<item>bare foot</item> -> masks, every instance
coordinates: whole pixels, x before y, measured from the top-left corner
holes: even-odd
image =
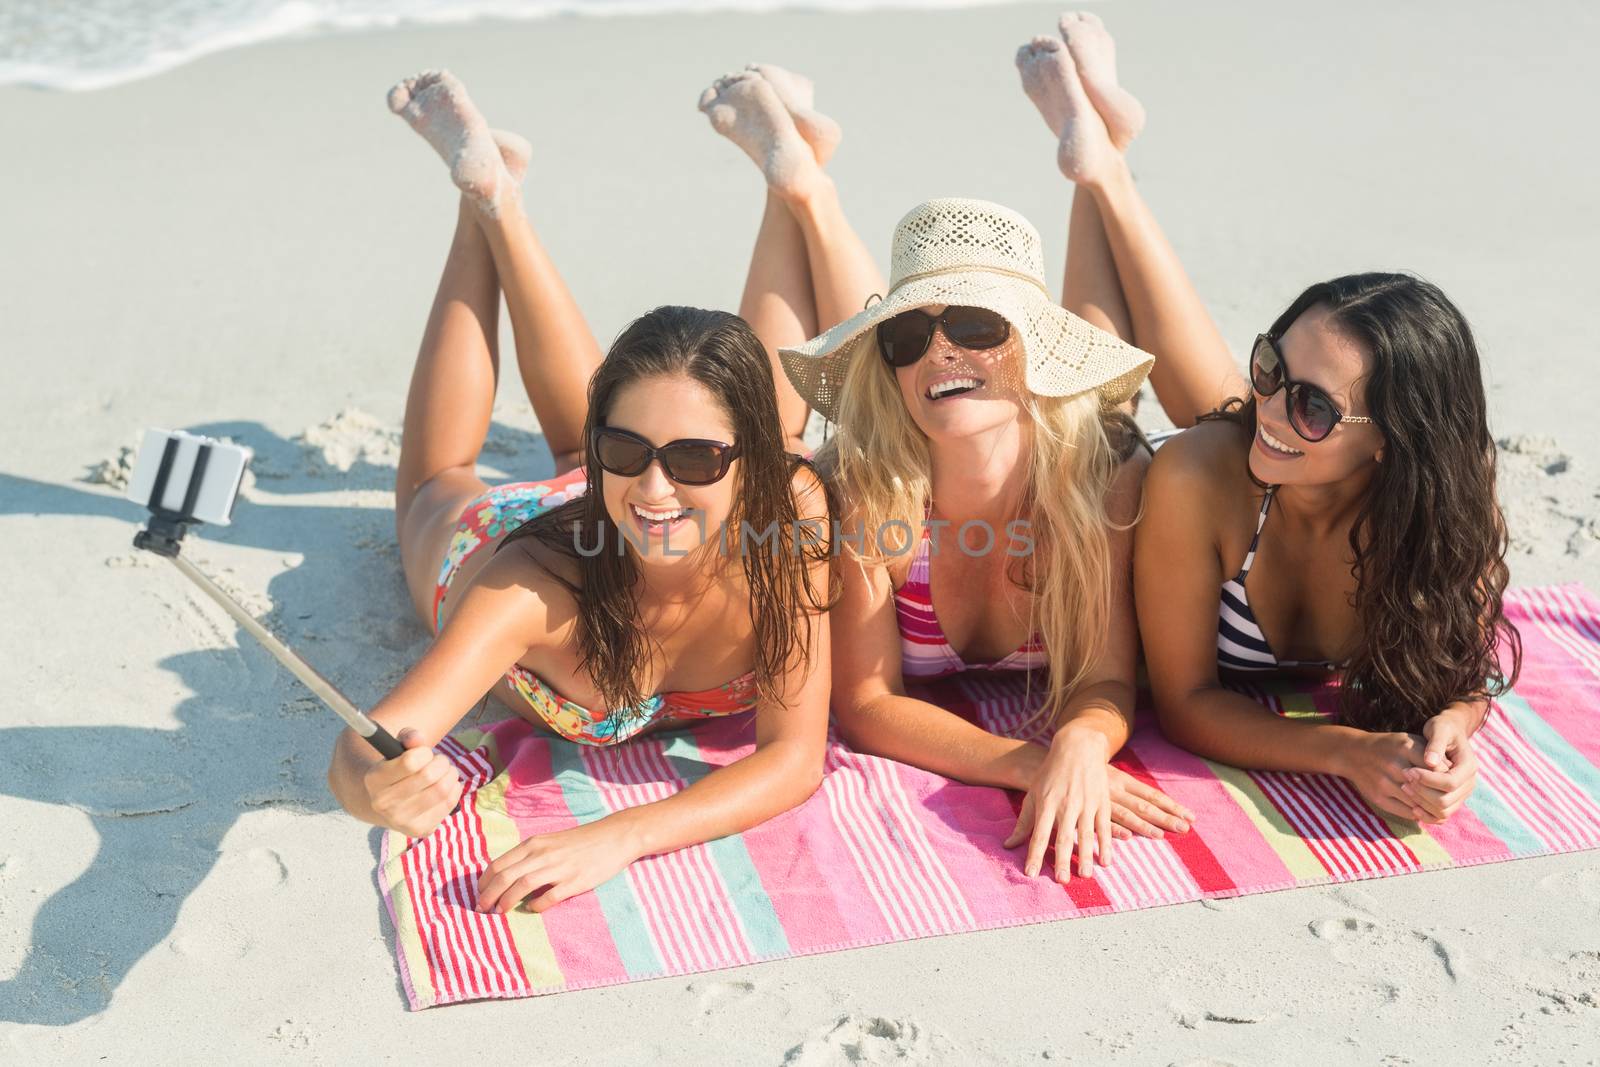
[[[750,63],[745,69],[758,74],[772,85],[782,103],[791,116],[800,135],[811,148],[819,166],[825,166],[835,152],[842,137],[842,130],[836,121],[814,110],[814,86],[809,78],[770,64]]]
[[[396,84],[388,93],[388,106],[429,142],[450,168],[452,180],[476,206],[490,216],[498,215],[500,199],[517,195],[517,184],[513,182],[489,127],[456,76],[444,71],[427,71]]]
[[[1114,41],[1098,15],[1088,12],[1070,12],[1060,16],[1059,29],[1075,64],[1087,95],[1104,121],[1112,142],[1122,152],[1142,129],[1145,121],[1145,112],[1140,102],[1117,82]]]
[[[1076,68],[1063,42],[1050,37],[1037,37],[1017,50],[1016,62],[1024,89],[1058,139],[1058,165],[1068,178],[1078,183],[1095,181],[1118,155],[1104,123],[1087,97]]]
[[[490,130],[491,136],[499,151],[503,163],[514,182],[520,186],[525,177],[532,154],[532,145],[528,140],[513,132],[500,130]]]
[[[699,109],[706,113],[716,131],[730,139],[755,161],[772,190],[781,197],[802,196],[823,174],[810,147],[801,136],[773,85],[753,71],[739,71],[718,79],[700,96]]]

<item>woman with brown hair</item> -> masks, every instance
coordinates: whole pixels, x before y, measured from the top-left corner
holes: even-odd
[[[1059,140],[1057,164],[1074,186],[1067,273],[1080,295],[1079,313],[1157,356],[1150,382],[1170,419],[1190,429],[1162,444],[1148,472],[1134,554],[1138,619],[1151,687],[1166,736],[1205,757],[1249,768],[1334,773],[1349,779],[1371,805],[1399,818],[1438,821],[1455,812],[1471,790],[1476,768],[1469,740],[1494,696],[1508,688],[1521,659],[1516,633],[1503,619],[1505,526],[1494,495],[1494,454],[1476,345],[1464,317],[1436,286],[1401,273],[1347,275],[1307,288],[1253,344],[1246,380],[1135,185],[1123,152],[1143,124],[1143,110],[1116,81],[1113,44],[1096,15],[1076,13],[1061,18],[1061,39],[1038,38],[1017,55],[1025,88]],[[1223,683],[1230,678],[1278,671],[1340,680],[1342,710],[1336,722],[1280,717]],[[1502,639],[1510,652],[1508,670],[1497,656]]]
[[[409,751],[385,762],[349,730],[339,737],[329,772],[330,787],[347,812],[414,837],[430,834],[456,803],[462,788],[451,762],[431,749],[486,692],[552,735],[586,745],[622,744],[646,731],[705,717],[753,712],[753,752],[671,796],[564,831],[529,838],[494,860],[479,880],[479,910],[508,910],[526,898],[537,911],[595,887],[637,859],[740,831],[803,802],[820,783],[828,713],[827,541],[796,552],[744,550],[720,531],[831,524],[827,492],[809,466],[787,450],[767,350],[748,324],[731,313],[660,307],[625,328],[604,358],[527,220],[517,187],[529,152],[525,141],[491,132],[457,80],[432,72],[396,86],[389,103],[443,155],[461,192],[456,231],[414,370],[396,485],[396,517],[402,560],[416,608],[438,635],[426,654],[371,712]],[[496,391],[499,296],[508,303],[520,370],[561,475],[550,481],[488,487],[475,471]]]

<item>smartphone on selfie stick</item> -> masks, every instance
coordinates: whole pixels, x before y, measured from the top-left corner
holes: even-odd
[[[134,535],[134,546],[165,557],[231,615],[308,688],[387,760],[405,752],[398,740],[354,706],[352,702],[180,554],[181,543],[190,526],[200,523],[228,525],[252,452],[247,447],[187,433],[154,429],[146,431],[127,491],[127,498],[150,509],[150,523]]]

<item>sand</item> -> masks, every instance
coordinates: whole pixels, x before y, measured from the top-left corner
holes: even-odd
[[[144,426],[181,426],[250,444],[258,458],[233,528],[207,530],[187,552],[361,704],[373,703],[426,646],[399,579],[389,494],[406,379],[455,213],[442,165],[383,105],[396,78],[433,65],[457,71],[492,122],[534,142],[528,198],[546,241],[603,341],[645,308],[669,301],[733,307],[763,201],[755,169],[694,108],[710,78],[758,59],[805,71],[846,136],[832,169],[868,245],[884,254],[897,215],[928,195],[977,195],[1005,202],[1036,221],[1059,265],[1068,209],[1051,139],[1016,83],[1015,46],[1055,24],[1054,4],[921,13],[619,17],[341,35],[221,54],[150,80],[85,95],[0,89],[0,547],[6,560],[0,639],[0,1062],[430,1062],[446,1057],[545,1063],[1277,1063],[1593,1062],[1600,1047],[1600,856],[1590,853],[924,941],[534,1000],[405,1012],[372,873],[377,836],[333,807],[322,778],[337,722],[170,567],[130,548],[139,512],[114,491]],[[1600,590],[1600,447],[1594,434],[1595,145],[1587,129],[1600,24],[1590,6],[1355,0],[1285,15],[1278,4],[1181,5],[1131,1],[1098,7],[1118,37],[1120,72],[1149,110],[1134,169],[1229,339],[1242,347],[1304,283],[1349,269],[1407,267],[1438,281],[1469,314],[1484,349],[1518,584],[1581,580]],[[511,376],[485,463],[508,477],[549,473],[536,426]]]

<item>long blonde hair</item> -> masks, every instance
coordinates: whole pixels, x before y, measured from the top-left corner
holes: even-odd
[[[1107,498],[1121,463],[1143,438],[1129,417],[1103,405],[1094,390],[1071,397],[1039,397],[1023,387],[1020,398],[1030,423],[1022,512],[1031,525],[1032,553],[1018,557],[1008,574],[1020,588],[1030,591],[1030,624],[1042,641],[1050,665],[1048,691],[1034,719],[1057,724],[1069,698],[1102,654],[1112,611],[1110,531],[1115,528],[1107,509]],[[927,439],[912,420],[891,370],[867,347],[851,361],[841,392],[836,432],[818,454],[818,463],[842,496],[842,510],[866,536],[846,544],[859,562],[880,565],[907,549],[899,543],[884,544],[880,532],[897,528],[918,537],[932,498],[931,463]]]

